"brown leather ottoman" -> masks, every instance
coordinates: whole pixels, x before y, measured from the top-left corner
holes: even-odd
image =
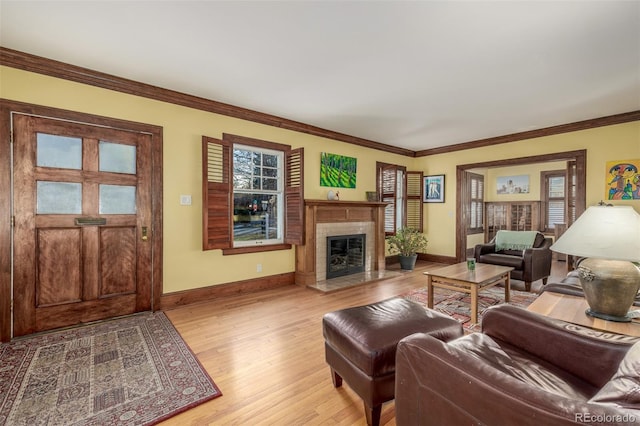
[[[343,378],[356,393],[363,399],[367,423],[374,426],[379,425],[382,403],[394,399],[396,348],[399,340],[414,333],[425,333],[444,341],[448,341],[463,335],[462,325],[452,318],[411,301],[398,297],[368,305],[344,309],[325,314],[323,318],[323,330],[326,360],[331,369],[333,383],[335,387],[341,387]]]

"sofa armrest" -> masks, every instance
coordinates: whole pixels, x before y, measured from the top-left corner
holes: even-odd
[[[477,244],[475,247],[474,252],[474,256],[476,260],[476,262],[479,262],[480,258],[481,255],[489,253],[494,253],[495,251],[495,244],[493,243],[487,243],[485,244]]]
[[[552,251],[548,248],[541,247],[539,248],[528,248],[523,251],[523,255],[525,262],[531,265],[535,262],[541,265],[543,264],[539,262],[548,262],[552,256]]]
[[[523,250],[523,257],[525,265],[523,269],[525,274],[523,278],[526,281],[534,281],[541,278],[545,278],[549,276],[551,272],[552,254],[550,247],[552,243],[551,239],[545,237],[543,244],[538,247],[531,248]]]
[[[395,412],[397,425],[488,424],[511,424],[537,426],[544,424],[563,425],[575,425],[580,423],[575,415],[608,416],[619,415],[620,411],[614,406],[590,403],[584,399],[561,396],[536,387],[495,368],[489,363],[482,362],[472,355],[454,344],[443,342],[420,332],[401,340],[398,346],[396,360]]]
[[[602,332],[557,320],[504,303],[488,309],[483,316],[482,332],[499,341],[504,342],[523,351],[538,357],[586,381],[596,387],[602,387],[612,376],[628,350],[639,339],[617,334]]]

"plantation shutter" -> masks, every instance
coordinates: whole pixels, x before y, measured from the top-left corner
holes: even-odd
[[[565,223],[565,206],[566,202],[565,193],[566,188],[565,181],[565,176],[552,176],[548,178],[548,189],[547,218],[546,229],[554,229],[556,223]]]
[[[406,226],[417,230],[421,232],[423,231],[423,207],[422,203],[423,189],[423,172],[409,171],[408,170],[406,178],[406,196],[407,200],[406,217]]]
[[[467,228],[470,233],[479,233],[483,231],[484,197],[484,176],[469,172],[468,173],[468,184],[469,186],[467,192],[469,194],[468,207]]]
[[[577,179],[577,168],[576,161],[567,161],[566,178],[566,193],[566,224],[569,226],[577,219],[577,189],[576,185]]]
[[[379,177],[379,188],[380,200],[388,205],[385,206],[384,219],[384,225],[385,235],[394,235],[396,232],[396,199],[397,177],[397,170],[396,166],[390,165],[386,165],[382,167]]]
[[[304,154],[303,147],[285,152],[285,219],[284,242],[288,244],[294,244],[301,245],[304,241],[304,184],[303,175]]]
[[[232,248],[231,198],[232,192],[231,181],[231,144],[225,141],[203,136],[202,141],[203,173],[203,250]]]

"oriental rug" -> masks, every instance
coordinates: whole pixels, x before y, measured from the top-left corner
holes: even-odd
[[[434,292],[434,309],[452,317],[462,323],[464,330],[468,333],[481,330],[482,315],[487,308],[499,304],[504,303],[504,287],[492,287],[488,289],[480,291],[478,298],[478,324],[470,324],[470,308],[471,298],[470,294],[450,290],[446,289],[436,288]],[[538,296],[534,293],[510,290],[510,300],[509,304],[525,308],[531,304]],[[416,289],[402,295],[405,298],[421,304],[427,307],[428,297],[427,287]]]
[[[143,314],[15,339],[0,346],[0,425],[148,425],[156,423],[222,394],[163,312]]]

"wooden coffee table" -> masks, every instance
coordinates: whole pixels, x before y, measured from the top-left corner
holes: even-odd
[[[428,307],[433,309],[434,301],[434,287],[443,288],[471,294],[471,323],[477,323],[478,317],[478,295],[479,291],[492,287],[500,283],[504,283],[505,293],[505,302],[508,302],[510,298],[510,272],[515,268],[488,264],[477,263],[474,271],[468,271],[466,262],[459,263],[431,271],[423,272],[427,277],[428,301]]]

